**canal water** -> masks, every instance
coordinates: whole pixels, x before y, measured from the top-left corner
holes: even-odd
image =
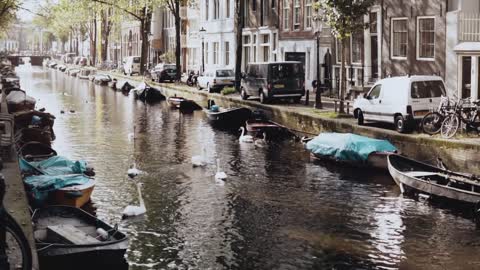
[[[54,146],[58,153],[71,158],[87,160],[96,170],[96,186],[92,197],[99,217],[112,224],[117,224],[130,236],[130,247],[127,253],[129,269],[402,269],[480,269],[480,234],[467,211],[402,196],[389,175],[312,162],[300,143],[289,140],[270,144],[264,149],[238,143],[238,133],[230,133],[212,128],[201,111],[190,114],[183,114],[169,108],[165,102],[152,105],[147,105],[106,87],[96,86],[89,82],[67,76],[59,71],[27,66],[17,68],[23,89],[38,100],[38,108],[44,107],[57,117],[54,128],[57,136]],[[127,205],[139,203],[135,183],[127,177],[127,170],[133,163],[145,173],[136,178],[144,185],[142,189],[147,211],[146,216],[122,221],[121,212]],[[205,168],[192,168],[190,157],[201,154],[204,150],[210,164]],[[216,158],[229,178],[223,183],[215,182]],[[135,140],[130,141],[127,134],[135,132]]]

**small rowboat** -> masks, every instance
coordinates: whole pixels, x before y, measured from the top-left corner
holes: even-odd
[[[79,185],[74,185],[62,188],[56,190],[51,194],[49,199],[52,204],[70,206],[79,208],[83,206],[90,201],[91,195],[95,186],[95,182],[92,178],[87,183]]]
[[[175,109],[179,109],[182,102],[186,101],[187,100],[182,97],[178,97],[174,96],[173,97],[169,97],[167,100],[167,102],[170,106],[170,107]]]
[[[252,112],[250,109],[242,107],[225,108],[214,105],[213,101],[209,99],[209,104],[208,108],[204,108],[203,110],[206,115],[208,119],[211,123],[220,127],[228,127],[237,128],[245,123],[245,121],[251,117]]]
[[[94,216],[78,208],[66,206],[51,206],[35,210],[32,216],[32,220],[34,229],[34,236],[38,254],[42,267],[48,269],[52,268],[57,269],[69,269],[73,266],[78,270],[80,265],[87,269],[98,269],[99,264],[104,267],[100,269],[118,269],[113,266],[120,264],[124,259],[124,255],[128,246],[128,239],[126,235],[118,230],[117,226],[113,227],[100,220]]]
[[[157,89],[150,86],[144,82],[141,82],[137,87],[132,90],[135,98],[145,102],[153,102],[161,100],[165,98],[161,92]]]
[[[423,193],[458,201],[477,204],[480,200],[480,180],[477,176],[451,171],[433,166],[398,155],[390,155],[388,158],[388,169],[392,177],[403,193],[407,187]]]
[[[388,156],[397,152],[397,148],[387,141],[383,140],[374,139],[350,133],[322,133],[310,140],[305,144],[305,148],[310,151],[313,158],[320,160],[329,160],[357,167],[367,167],[388,170],[387,159]]]
[[[246,128],[249,134],[251,134],[256,137],[258,137],[264,133],[270,138],[284,138],[290,136],[294,136],[294,134],[287,128],[281,125],[269,120],[265,119],[260,119],[250,119],[246,121]]]

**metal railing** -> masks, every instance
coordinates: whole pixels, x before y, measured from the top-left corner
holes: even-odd
[[[458,38],[460,42],[470,41],[472,42],[476,42],[480,41],[480,13],[475,13],[459,12],[458,17]]]

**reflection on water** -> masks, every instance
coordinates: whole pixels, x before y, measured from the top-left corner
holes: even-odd
[[[250,145],[240,145],[236,134],[212,129],[201,112],[185,115],[171,109],[164,103],[146,105],[105,87],[95,86],[89,82],[66,76],[58,71],[27,67],[21,67],[17,70],[22,78],[22,87],[39,100],[38,105],[57,115],[55,126],[57,137],[54,146],[58,152],[72,158],[85,158],[95,167],[97,183],[93,196],[99,217],[113,224],[117,223],[130,235],[130,248],[127,254],[131,269],[334,269],[460,269],[480,267],[478,234],[471,219],[448,208],[441,208],[400,196],[390,176],[356,169],[340,168],[333,164],[312,163],[300,144],[289,141],[273,143],[266,148],[257,149]],[[147,213],[144,217],[122,221],[121,212],[126,205],[139,202],[134,184],[126,175],[126,171],[133,162],[146,173],[137,179],[144,183],[143,190]],[[204,146],[209,165],[204,168],[192,168],[190,158],[201,153]],[[217,157],[228,176],[224,186],[216,185],[214,177]],[[129,141],[128,136],[135,129],[135,141]]]

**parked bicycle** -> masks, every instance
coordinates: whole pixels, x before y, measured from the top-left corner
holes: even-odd
[[[22,229],[14,219],[8,214],[3,205],[3,200],[5,193],[5,181],[3,175],[0,175],[0,269],[12,269],[31,270],[32,266],[32,252],[28,241]]]
[[[443,138],[452,138],[457,132],[460,127],[461,123],[465,123],[465,128],[467,132],[472,131],[476,132],[478,136],[480,132],[480,100],[474,101],[472,102],[470,98],[461,99],[456,105],[452,113],[447,115],[442,123],[441,128],[441,134]]]
[[[425,115],[421,121],[421,126],[423,131],[428,134],[433,135],[439,133],[441,129],[442,124],[445,118],[455,107],[455,102],[451,101],[448,97],[441,96],[441,100],[438,107],[436,111],[432,111]]]

